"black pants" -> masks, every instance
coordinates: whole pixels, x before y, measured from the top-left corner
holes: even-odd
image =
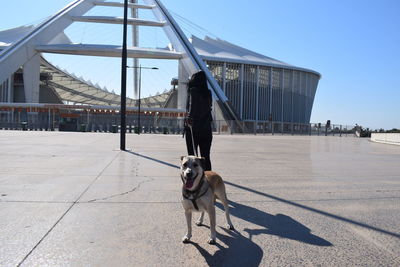
[[[194,146],[196,151],[198,155],[205,158],[205,166],[203,166],[206,171],[212,170],[211,169],[210,152],[212,140],[212,135],[211,124],[210,127],[201,127],[201,128],[193,126],[193,132]],[[193,148],[191,132],[190,128],[186,126],[185,131],[186,143],[188,155],[195,155]],[[200,150],[200,154],[198,154],[198,147]]]

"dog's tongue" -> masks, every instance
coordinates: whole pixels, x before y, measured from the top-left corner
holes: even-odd
[[[188,179],[187,178],[186,183],[185,185],[187,189],[190,189],[193,185],[194,180],[192,179]]]

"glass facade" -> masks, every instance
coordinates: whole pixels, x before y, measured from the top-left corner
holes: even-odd
[[[240,114],[242,108],[242,104],[241,99],[243,98],[241,94],[241,68],[240,64],[232,64],[228,63],[226,64],[225,87],[221,86],[223,89],[227,97],[230,101],[238,114]]]
[[[304,122],[306,119],[306,96],[307,91],[306,90],[307,84],[306,73],[304,72],[300,72],[301,76],[300,93],[299,98],[300,96],[299,120],[299,122]]]
[[[263,67],[259,67],[259,88],[258,93],[259,91],[258,104],[258,110],[259,120],[264,121],[268,120],[268,117],[270,113],[270,102],[271,98],[270,89],[270,72],[271,68],[262,66]]]
[[[243,110],[242,119],[251,121],[256,120],[257,96],[257,66],[253,65],[244,65],[243,94]]]
[[[283,68],[234,63],[221,62],[207,60],[207,65],[226,95],[241,120],[246,121],[267,121],[303,123],[309,123],[311,115],[312,107],[319,79],[319,75],[309,72]]]
[[[9,80],[8,79],[2,83],[0,83],[0,102],[9,102],[9,94],[8,96],[9,92],[9,87],[8,89],[9,84]]]
[[[292,122],[300,122],[300,98],[300,74],[298,71],[294,71],[294,76],[293,95],[293,105],[292,118]]]
[[[282,83],[281,85],[282,81],[283,70],[281,69],[272,68],[272,110],[270,118],[274,121],[282,121]]]
[[[293,100],[293,94],[292,90],[293,80],[293,71],[291,70],[284,70],[284,76],[283,97],[283,121],[287,122],[291,122],[292,120]]]

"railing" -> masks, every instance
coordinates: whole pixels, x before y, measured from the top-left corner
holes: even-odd
[[[215,124],[215,132],[222,134],[249,134],[290,135],[307,135],[330,136],[355,136],[355,126],[332,124],[328,125],[320,123],[302,123],[280,122],[275,121],[253,122],[238,122],[230,121],[232,122],[216,121]],[[237,125],[240,124],[241,128]],[[239,130],[243,128],[243,131]]]
[[[0,103],[0,129],[7,130],[39,130],[52,131],[56,130],[63,131],[79,131],[102,132],[115,132],[119,131],[120,119],[119,107],[80,105],[27,104],[23,103],[19,104],[13,103]],[[127,132],[158,133],[181,133],[185,114],[184,110],[177,109],[141,108],[140,117],[141,128],[136,127],[139,115],[137,107],[128,107],[126,117]]]
[[[118,132],[120,123],[119,107],[80,105],[34,104],[0,103],[0,130],[37,130],[52,131],[56,130],[63,131],[102,132]],[[245,121],[213,121],[213,128],[214,134],[244,134],[267,135],[309,135],[332,136],[356,136],[356,127],[343,125],[332,124],[328,125],[319,123],[307,123],[274,122],[268,121],[261,122]],[[138,112],[136,107],[127,109],[126,121],[128,133],[148,133],[181,134],[183,131],[183,123],[185,114],[184,110],[172,109],[142,108],[140,115],[141,128],[137,128],[138,122]]]

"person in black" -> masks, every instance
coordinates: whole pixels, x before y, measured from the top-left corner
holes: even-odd
[[[192,142],[191,128],[193,132],[194,147],[196,150],[196,155],[199,147],[200,151],[200,155],[205,158],[205,170],[211,170],[210,152],[212,140],[212,117],[211,113],[212,107],[212,98],[210,90],[208,89],[206,75],[202,70],[193,74],[190,79],[188,85],[188,91],[187,108],[188,114],[185,123],[186,146],[187,146],[188,155],[195,155]]]

